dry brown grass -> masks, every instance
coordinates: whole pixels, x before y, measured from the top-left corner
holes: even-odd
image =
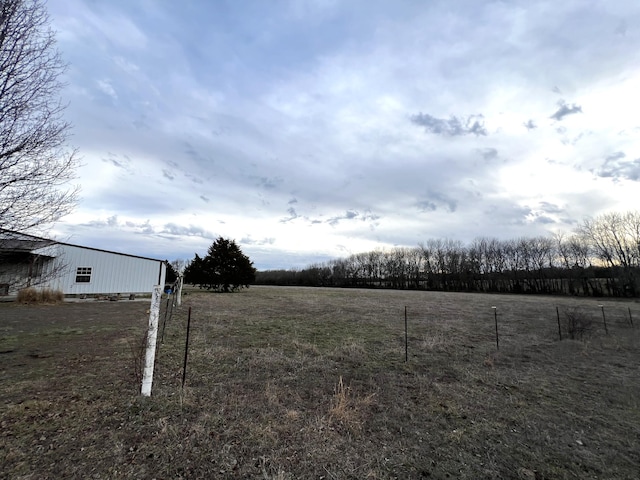
[[[331,405],[328,413],[331,420],[340,426],[345,428],[353,433],[360,432],[367,417],[372,412],[371,407],[374,405],[375,393],[371,393],[366,395],[358,395],[353,392],[351,386],[345,385],[341,375],[335,387],[334,395],[331,400]]]
[[[17,302],[24,304],[54,304],[64,302],[64,295],[62,291],[49,289],[38,289],[31,287],[30,287],[19,290],[17,297]]]
[[[640,378],[636,372],[640,349],[640,329],[629,326],[627,308],[640,318],[639,303],[608,300],[606,307],[609,335],[605,335],[597,302],[588,299],[352,290],[253,287],[247,291],[229,295],[198,293],[187,296],[183,307],[167,325],[164,344],[159,345],[152,398],[141,398],[129,341],[145,334],[148,304],[133,302],[79,303],[53,307],[42,305],[0,305],[1,394],[5,402],[0,407],[0,478],[252,478],[259,479],[526,478],[531,479],[582,478],[635,478],[640,460]],[[588,338],[558,342],[556,305],[561,312],[577,306],[594,319],[594,330]],[[186,388],[181,389],[187,306],[192,307],[191,338]],[[409,313],[409,362],[404,361],[404,305]],[[501,349],[496,351],[492,305],[497,306]]]

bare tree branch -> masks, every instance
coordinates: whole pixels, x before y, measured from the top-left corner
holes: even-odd
[[[66,147],[70,126],[63,118],[65,107],[59,96],[63,84],[59,78],[67,68],[55,46],[55,36],[49,25],[49,18],[42,0],[0,0],[0,229],[36,233],[70,212],[77,202],[78,188],[68,185],[75,176],[75,169],[78,165],[76,152]]]

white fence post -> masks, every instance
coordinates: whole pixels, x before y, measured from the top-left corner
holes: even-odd
[[[178,285],[177,290],[176,303],[178,307],[181,306],[182,289],[183,283],[183,276],[181,273],[178,277]]]
[[[150,311],[145,361],[141,391],[142,396],[150,396],[151,392],[153,377],[155,357],[157,337],[158,328],[159,314],[161,299],[162,286],[156,285],[153,290]]]

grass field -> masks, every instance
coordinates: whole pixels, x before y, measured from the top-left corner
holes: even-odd
[[[148,320],[148,302],[85,302],[48,306],[0,305],[0,477],[10,479],[110,478],[387,479],[493,478],[514,479],[637,479],[640,473],[640,328],[629,325],[629,313],[640,324],[640,303],[633,301],[401,291],[254,287],[236,294],[191,293],[167,322],[163,344],[159,344],[152,397],[139,397],[140,348]],[[562,317],[577,306],[582,317],[593,321],[594,329],[581,340],[558,340],[557,305]],[[190,344],[186,386],[181,387],[188,306],[192,309]],[[500,350],[496,350],[494,306],[498,315]],[[408,359],[405,363],[405,305],[408,325]],[[600,304],[604,305],[609,335],[605,334]]]

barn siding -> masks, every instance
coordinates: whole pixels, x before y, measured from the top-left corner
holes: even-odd
[[[48,281],[46,287],[61,290],[67,295],[92,294],[111,294],[148,293],[152,291],[154,285],[164,285],[166,272],[166,267],[162,261],[109,252],[65,244],[58,244],[54,246],[56,259],[55,266],[60,272],[59,276]],[[76,272],[78,267],[92,267],[91,281],[87,283],[76,283]]]

